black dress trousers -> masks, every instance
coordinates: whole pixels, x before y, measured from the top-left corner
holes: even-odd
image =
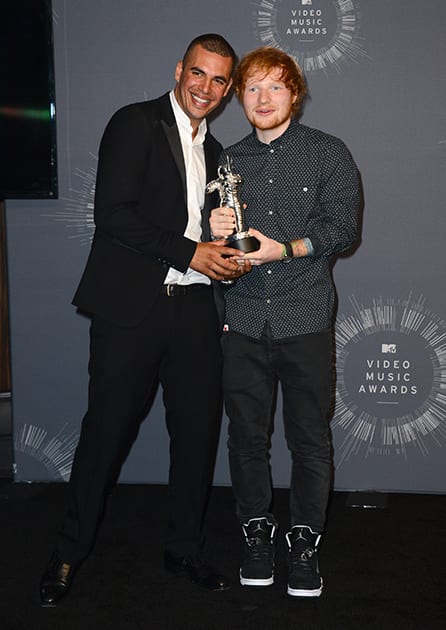
[[[118,478],[121,467],[137,434],[140,423],[147,414],[157,383],[161,382],[168,431],[170,438],[169,509],[165,550],[179,556],[198,553],[201,541],[203,516],[214,465],[221,419],[221,374],[222,364],[218,320],[211,287],[200,285],[190,293],[170,297],[161,292],[149,316],[136,327],[121,327],[94,316],[90,329],[89,396],[88,410],[83,420],[79,443],[75,453],[69,486],[69,506],[57,543],[58,554],[65,561],[77,566],[91,550],[109,491]],[[154,519],[158,515],[154,505]]]

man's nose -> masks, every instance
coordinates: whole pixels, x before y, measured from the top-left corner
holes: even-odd
[[[211,79],[209,78],[203,77],[201,82],[200,83],[200,88],[202,92],[207,93],[210,91],[211,83]]]

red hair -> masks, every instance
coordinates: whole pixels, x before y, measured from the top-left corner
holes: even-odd
[[[273,47],[262,47],[252,51],[244,56],[239,63],[235,71],[234,80],[234,89],[240,101],[242,100],[242,96],[248,79],[251,75],[258,72],[262,72],[266,75],[276,69],[281,69],[281,74],[280,79],[284,82],[287,88],[297,97],[292,109],[294,115],[298,112],[302,102],[308,92],[304,76],[300,66],[296,63],[294,59],[280,49]]]

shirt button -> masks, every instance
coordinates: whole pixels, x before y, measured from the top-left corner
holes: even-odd
[[[303,187],[303,192],[307,192],[308,190],[308,188],[307,187]]]
[[[270,299],[266,299],[266,303],[269,304],[271,303],[271,300]]]
[[[274,153],[274,149],[270,149],[270,152],[271,154]]]
[[[267,272],[269,274],[273,273],[271,272],[273,271],[269,269]]]
[[[269,183],[273,183],[273,179],[269,179]]]
[[[274,214],[272,213],[274,212],[270,210],[268,213],[270,215]]]

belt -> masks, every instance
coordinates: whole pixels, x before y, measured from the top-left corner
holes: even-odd
[[[206,284],[200,283],[187,285],[171,284],[166,284],[162,285],[162,294],[170,297],[174,297],[187,295],[195,292],[200,291],[207,289],[210,290],[211,286]]]

